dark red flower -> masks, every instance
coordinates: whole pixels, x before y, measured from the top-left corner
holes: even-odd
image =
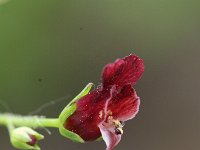
[[[141,76],[144,70],[143,61],[136,56],[132,54],[122,59],[118,59],[113,63],[107,64],[104,68],[102,72],[102,83],[99,87],[77,101],[76,102],[76,111],[65,121],[64,127],[69,130],[76,133],[86,141],[92,141],[97,139],[102,136],[107,146],[107,150],[110,150],[118,144],[121,138],[123,132],[122,128],[125,124],[123,122],[128,120],[134,118],[137,113],[139,108],[140,100],[135,91],[132,87]]]

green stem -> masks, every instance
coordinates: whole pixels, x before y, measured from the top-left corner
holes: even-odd
[[[5,123],[7,123],[6,126],[8,130],[10,137],[11,135],[11,134],[15,127],[14,126],[10,120],[6,120],[8,121]]]
[[[0,125],[7,126],[11,123],[12,125],[17,126],[25,126],[34,128],[43,127],[50,127],[59,128],[59,119],[57,118],[46,118],[42,116],[23,116],[11,114],[0,114]]]

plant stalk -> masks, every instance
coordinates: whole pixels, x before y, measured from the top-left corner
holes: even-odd
[[[14,124],[13,125],[17,127],[21,126],[25,126],[33,128],[44,127],[48,127],[59,128],[59,119],[57,118],[47,118],[43,116],[24,116],[12,114],[7,114],[9,113],[1,114],[0,112],[0,127],[1,125],[3,126],[7,126],[9,121],[10,123]]]

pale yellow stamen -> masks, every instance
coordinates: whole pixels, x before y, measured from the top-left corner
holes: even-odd
[[[99,117],[102,118],[103,116],[103,112],[101,110],[99,113]]]
[[[122,127],[123,129],[123,124],[118,120],[114,120],[113,118],[113,123],[115,127],[115,133],[118,134],[123,134],[123,130]]]
[[[116,135],[122,135],[123,133],[123,129],[122,129],[124,125],[123,122],[118,121],[120,120],[115,120],[112,115],[112,111],[110,110],[109,109],[106,113],[107,118],[105,122],[107,125],[105,125],[109,128],[113,128],[114,125],[114,131]],[[102,118],[103,118],[103,111],[100,111],[99,113],[99,117]]]

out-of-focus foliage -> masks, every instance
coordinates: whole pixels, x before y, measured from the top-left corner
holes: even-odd
[[[10,0],[0,0],[0,5],[2,5],[8,2]]]

